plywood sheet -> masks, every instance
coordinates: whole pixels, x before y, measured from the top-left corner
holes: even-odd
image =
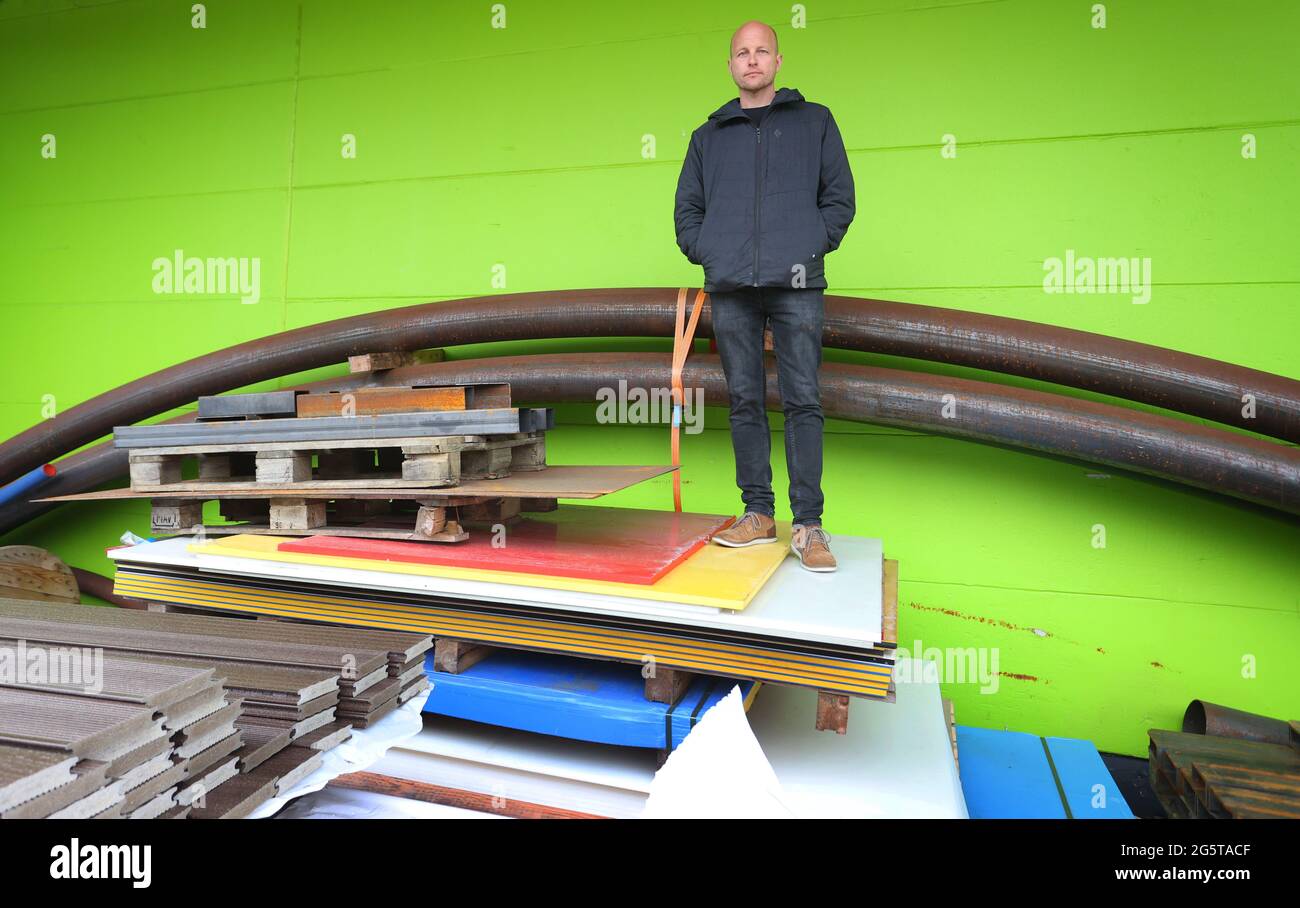
[[[292,497],[335,499],[402,499],[411,500],[451,497],[478,497],[594,499],[673,471],[677,467],[654,465],[558,465],[535,471],[518,472],[500,479],[466,481],[456,486],[433,489],[309,489],[295,490]],[[78,494],[36,499],[47,502],[177,498],[271,498],[267,489],[259,490],[254,482],[227,486],[213,485],[204,492],[184,491],[134,491],[130,489],[112,489]]]

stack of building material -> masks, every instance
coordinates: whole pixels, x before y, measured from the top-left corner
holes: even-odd
[[[1150,729],[1149,773],[1153,791],[1170,817],[1201,818],[1300,819],[1300,724],[1247,713],[1195,699],[1188,707],[1181,732]]]
[[[644,664],[649,657],[659,669],[811,687],[847,705],[847,696],[891,700],[897,616],[894,564],[884,562],[880,540],[837,536],[838,572],[811,576],[788,553],[789,526],[780,526],[778,544],[737,549],[702,544],[726,520],[708,515],[667,515],[676,529],[664,534],[665,515],[654,511],[566,505],[522,522],[543,524],[552,535],[547,546],[540,545],[541,533],[515,551],[510,540],[524,535],[508,525],[503,548],[469,540],[465,554],[478,560],[467,566],[459,551],[423,545],[423,554],[386,544],[373,558],[338,555],[339,543],[325,536],[301,542],[272,536],[243,536],[200,542],[178,538],[113,550],[118,595],[185,606],[340,624],[419,631],[459,644],[533,650]],[[630,563],[620,549],[639,537],[648,551]]]
[[[29,669],[43,660],[50,671],[0,679],[0,742],[22,754],[6,770],[4,817],[154,817],[174,807],[180,786],[194,775],[191,758],[211,759],[203,736],[213,730],[231,733],[240,703],[227,701],[225,690],[212,668],[164,665],[61,647],[47,648],[23,639],[6,638],[1,645],[24,649],[23,663]],[[63,758],[51,763],[51,754]]]
[[[488,508],[494,517],[507,513],[500,498],[458,495],[455,490],[467,481],[497,479],[546,469],[545,432],[555,426],[553,410],[511,407],[509,385],[361,388],[345,393],[276,392],[199,398],[197,422],[116,427],[113,444],[128,450],[132,492],[145,494],[180,493],[187,497],[156,500],[152,511],[154,531],[184,531],[202,523],[202,501],[218,500],[227,519],[247,521],[244,532],[304,532],[326,526],[348,534],[454,542],[468,537],[455,515],[447,515],[447,495],[457,496],[454,507]],[[397,501],[350,496],[382,489],[408,493]],[[183,479],[183,470],[190,459],[197,460],[197,478]]]
[[[817,699],[812,691],[766,684],[747,713],[748,723],[781,788],[785,804],[799,817],[838,818],[966,818],[961,784],[944,721],[937,675],[931,672],[899,684],[896,703],[868,702],[854,705],[861,712],[842,737],[816,731],[807,718]],[[659,765],[655,750],[610,745],[438,716],[428,718],[422,733],[392,748],[366,771],[339,777],[330,787],[358,789],[507,816],[553,818],[581,816],[636,818],[642,813]],[[314,796],[307,796],[292,813],[303,815]]]
[[[105,667],[98,691],[67,684],[54,689],[0,688],[0,745],[68,752],[80,762],[19,759],[2,779],[4,816],[104,816],[231,817],[245,815],[320,767],[323,753],[348,739],[353,727],[367,727],[427,686],[427,679],[410,675],[433,644],[428,635],[317,627],[299,624],[0,600],[0,643],[50,651],[101,650]]]

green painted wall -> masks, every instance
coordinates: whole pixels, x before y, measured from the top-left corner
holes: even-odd
[[[194,355],[272,332],[375,309],[494,292],[493,266],[505,266],[506,290],[699,284],[673,240],[671,198],[689,132],[735,91],[723,67],[729,33],[749,16],[776,23],[787,62],[777,80],[834,109],[855,168],[859,216],[828,267],[833,291],[1008,315],[1170,346],[1299,378],[1300,83],[1294,66],[1300,7],[1289,1],[1123,0],[1106,4],[1106,28],[1092,28],[1092,3],[1060,0],[827,0],[807,4],[806,27],[792,28],[790,3],[507,2],[505,28],[493,28],[491,3],[209,2],[205,29],[191,28],[189,2],[0,2],[0,299],[5,315],[0,431],[7,435],[111,387]],[[827,424],[826,525],[831,534],[880,535],[901,566],[902,645],[995,648],[1001,674],[996,694],[975,683],[946,683],[961,723],[1092,738],[1102,749],[1143,754],[1148,726],[1172,727],[1195,696],[1290,718],[1300,714],[1299,523],[1205,494],[1065,461],[908,432],[833,422]],[[6,539],[48,546],[73,564],[107,572],[102,552],[124,529],[148,526],[142,506],[65,507]],[[555,462],[664,462],[668,436],[664,428],[594,426],[593,408],[568,406],[550,444]],[[261,300],[246,306],[231,295],[160,296],[151,291],[152,261],[179,248],[191,255],[260,258]],[[1153,294],[1144,306],[1123,295],[1045,295],[1042,262],[1069,249],[1078,255],[1151,257]],[[710,411],[708,429],[684,441],[686,507],[728,513],[738,508],[724,411]],[[670,484],[662,481],[609,498],[611,505],[670,507]],[[607,346],[577,341],[457,350],[456,357]],[[778,504],[784,508],[785,472],[775,437]],[[356,136],[356,159],[340,154],[344,133]],[[1242,157],[1243,133],[1255,135],[1257,157]],[[626,349],[665,350],[664,343],[627,340]],[[1106,548],[1093,547],[1093,525],[1106,526]],[[872,363],[884,358],[832,353],[829,358]],[[45,134],[56,139],[57,157],[41,156]],[[945,135],[956,137],[956,158],[941,154]]]

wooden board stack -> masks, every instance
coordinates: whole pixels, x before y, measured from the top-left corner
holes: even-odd
[[[851,697],[894,700],[893,674],[897,641],[897,563],[884,558],[881,540],[842,536],[835,541],[840,567],[834,574],[809,575],[789,553],[790,526],[778,525],[778,544],[736,550],[694,542],[691,532],[706,536],[718,515],[668,515],[688,534],[657,536],[665,515],[637,509],[573,507],[574,519],[560,519],[570,507],[562,505],[546,526],[563,530],[543,552],[532,552],[541,567],[560,562],[571,568],[586,558],[590,569],[614,560],[629,538],[655,539],[669,552],[686,552],[651,583],[638,583],[528,571],[528,552],[514,552],[513,570],[493,570],[499,550],[481,552],[478,567],[392,560],[386,557],[363,558],[283,550],[291,541],[263,535],[194,543],[182,537],[114,549],[116,594],[134,599],[235,614],[249,614],[432,634],[443,652],[438,670],[454,672],[491,648],[526,650],[655,666],[646,686],[646,700],[674,703],[694,674],[808,687],[818,691],[816,727],[843,732]],[[595,536],[599,526],[623,527],[624,532]],[[568,549],[569,532],[579,541]]]
[[[0,814],[6,818],[151,818],[173,808],[183,786],[210,784],[232,749],[225,740],[236,735],[233,721],[239,710],[239,701],[231,700],[212,668],[163,665],[113,656],[86,665],[89,653],[63,648],[54,654],[65,670],[41,671],[40,678],[6,677],[0,691],[0,742],[6,751],[0,783]],[[3,645],[25,650],[23,663],[29,670],[43,651],[21,639],[6,639]],[[50,683],[51,674],[62,683]]]
[[[0,599],[0,645],[51,654],[102,651],[101,684],[48,684],[7,677],[0,680],[0,746],[15,750],[0,768],[0,817],[244,817],[271,797],[282,794],[321,765],[322,753],[349,739],[353,728],[366,728],[429,687],[422,666],[433,641],[426,635]]]

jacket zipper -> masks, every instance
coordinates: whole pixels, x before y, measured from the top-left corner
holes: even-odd
[[[760,226],[759,222],[761,193],[761,127],[756,126],[756,137],[755,174],[756,178],[755,199],[754,259],[753,272],[753,286],[757,288],[759,275],[759,248]]]

